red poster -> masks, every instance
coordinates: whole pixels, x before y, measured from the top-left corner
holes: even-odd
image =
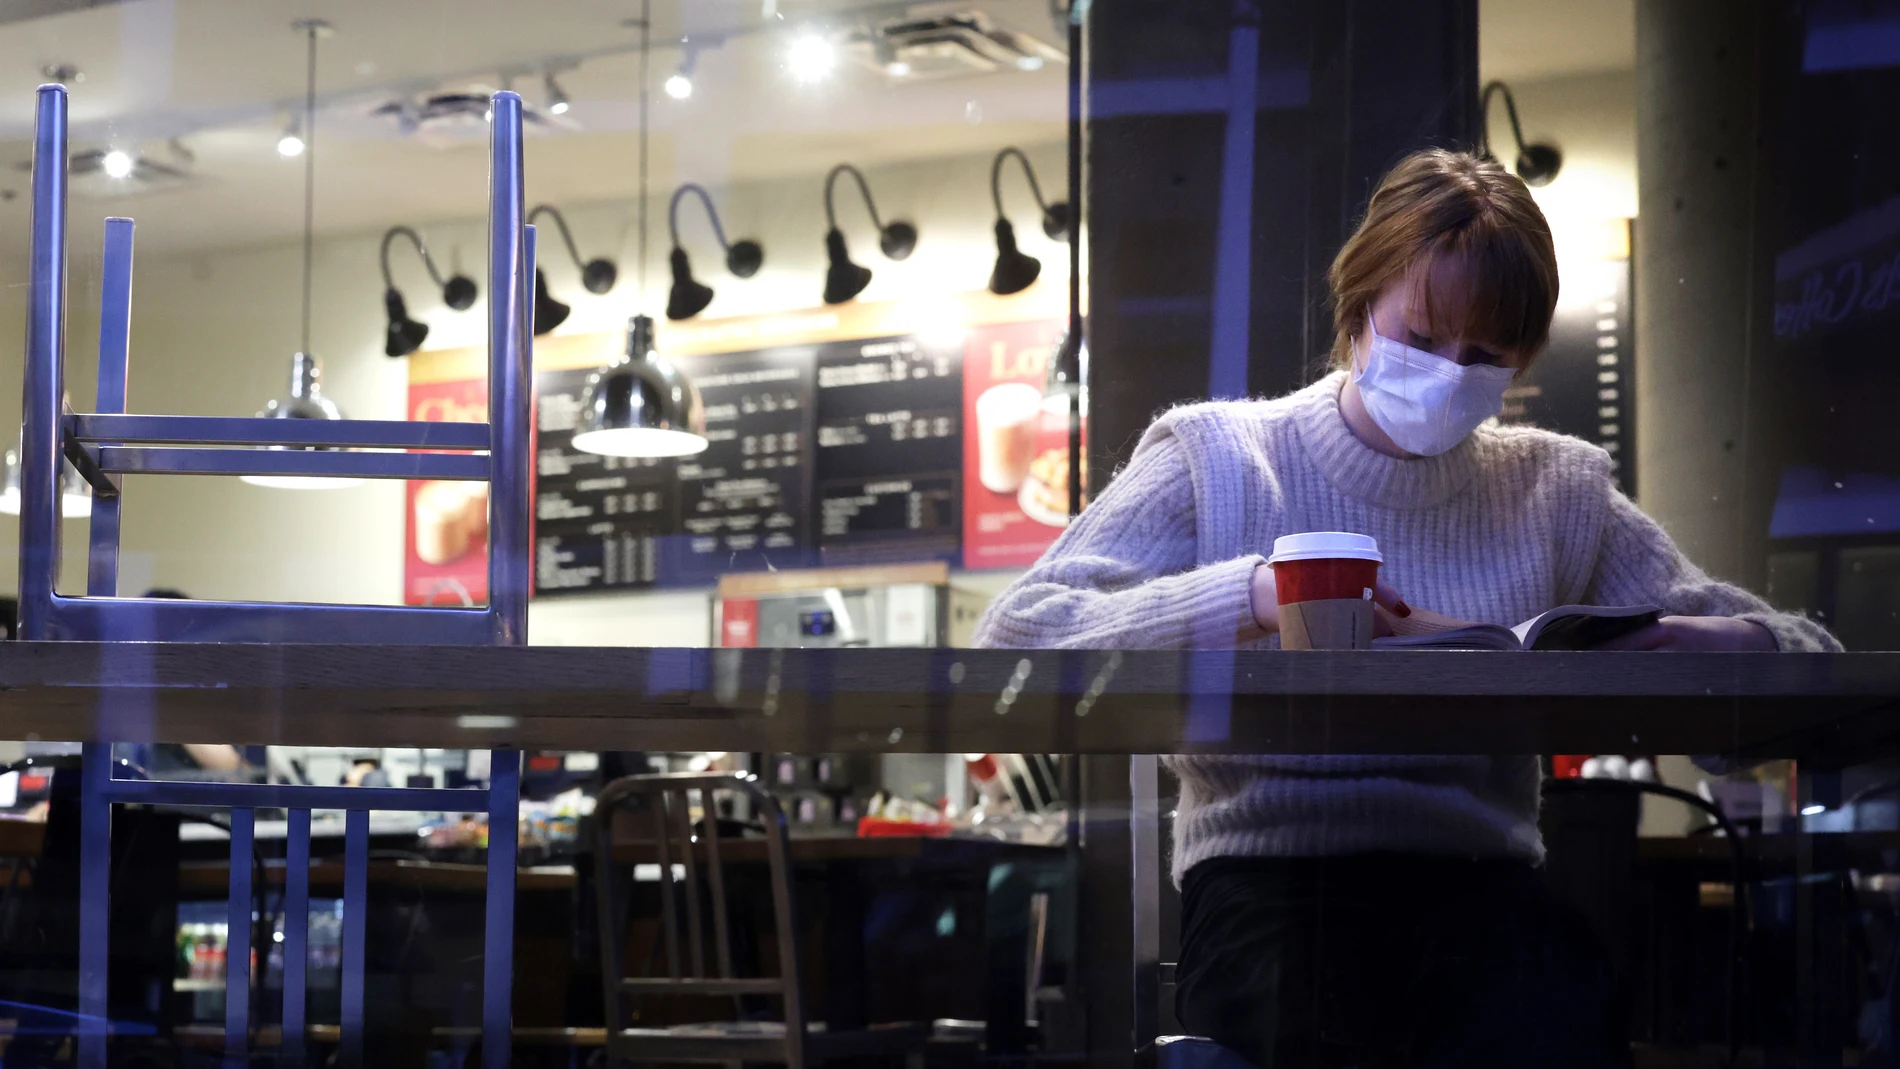
[[[1021,567],[1034,562],[1066,525],[1068,502],[1068,414],[1066,397],[1043,397],[1045,374],[1062,336],[1063,322],[1037,321],[973,328],[968,338],[964,360],[963,566],[970,569]]]
[[[758,643],[758,600],[751,598],[728,598],[721,601],[721,646],[728,648],[755,648]]]
[[[488,484],[481,482],[444,481],[412,481],[406,484],[406,544],[404,574],[404,601],[412,605],[486,604],[488,555]],[[486,422],[487,383],[479,379],[436,383],[412,383],[409,388],[409,420],[437,422]]]

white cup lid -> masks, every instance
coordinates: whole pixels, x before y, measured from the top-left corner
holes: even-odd
[[[1273,554],[1269,559],[1269,564],[1290,561],[1320,559],[1363,559],[1382,563],[1383,559],[1378,549],[1376,539],[1370,536],[1344,532],[1307,532],[1277,537],[1275,541]]]

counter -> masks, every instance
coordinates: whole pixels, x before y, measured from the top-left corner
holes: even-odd
[[[1704,753],[1862,761],[1900,734],[1900,653],[1806,654],[1110,651],[756,650],[526,647],[490,648],[216,644],[10,643],[0,648],[0,738],[265,744],[827,752],[1022,752],[1126,754],[1185,752],[1381,753]]]

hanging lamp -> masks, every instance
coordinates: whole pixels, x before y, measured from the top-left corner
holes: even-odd
[[[653,319],[643,313],[631,317],[623,356],[591,375],[583,392],[579,424],[571,440],[574,449],[615,457],[677,457],[697,454],[707,447],[703,407],[692,381],[656,351]],[[649,44],[651,0],[642,0],[640,24],[638,257],[637,266],[639,300],[647,300]]]
[[[344,416],[337,406],[320,394],[321,365],[310,346],[312,295],[316,81],[317,44],[320,37],[328,36],[333,29],[322,19],[298,19],[291,26],[307,38],[307,76],[303,128],[306,147],[303,156],[305,162],[302,283],[301,347],[292,356],[288,394],[269,402],[258,417],[341,420]],[[352,478],[268,475],[244,475],[241,480],[252,485],[300,490],[333,489],[357,485],[361,480]]]

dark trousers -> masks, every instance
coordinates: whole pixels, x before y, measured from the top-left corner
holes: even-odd
[[[1549,896],[1534,870],[1524,862],[1366,855],[1340,858],[1217,858],[1195,866],[1183,881],[1182,948],[1177,971],[1176,1012],[1185,1030],[1229,1047],[1261,1069],[1396,1069],[1400,1067],[1604,1067],[1629,1065],[1626,1013],[1609,961],[1581,916]]]

